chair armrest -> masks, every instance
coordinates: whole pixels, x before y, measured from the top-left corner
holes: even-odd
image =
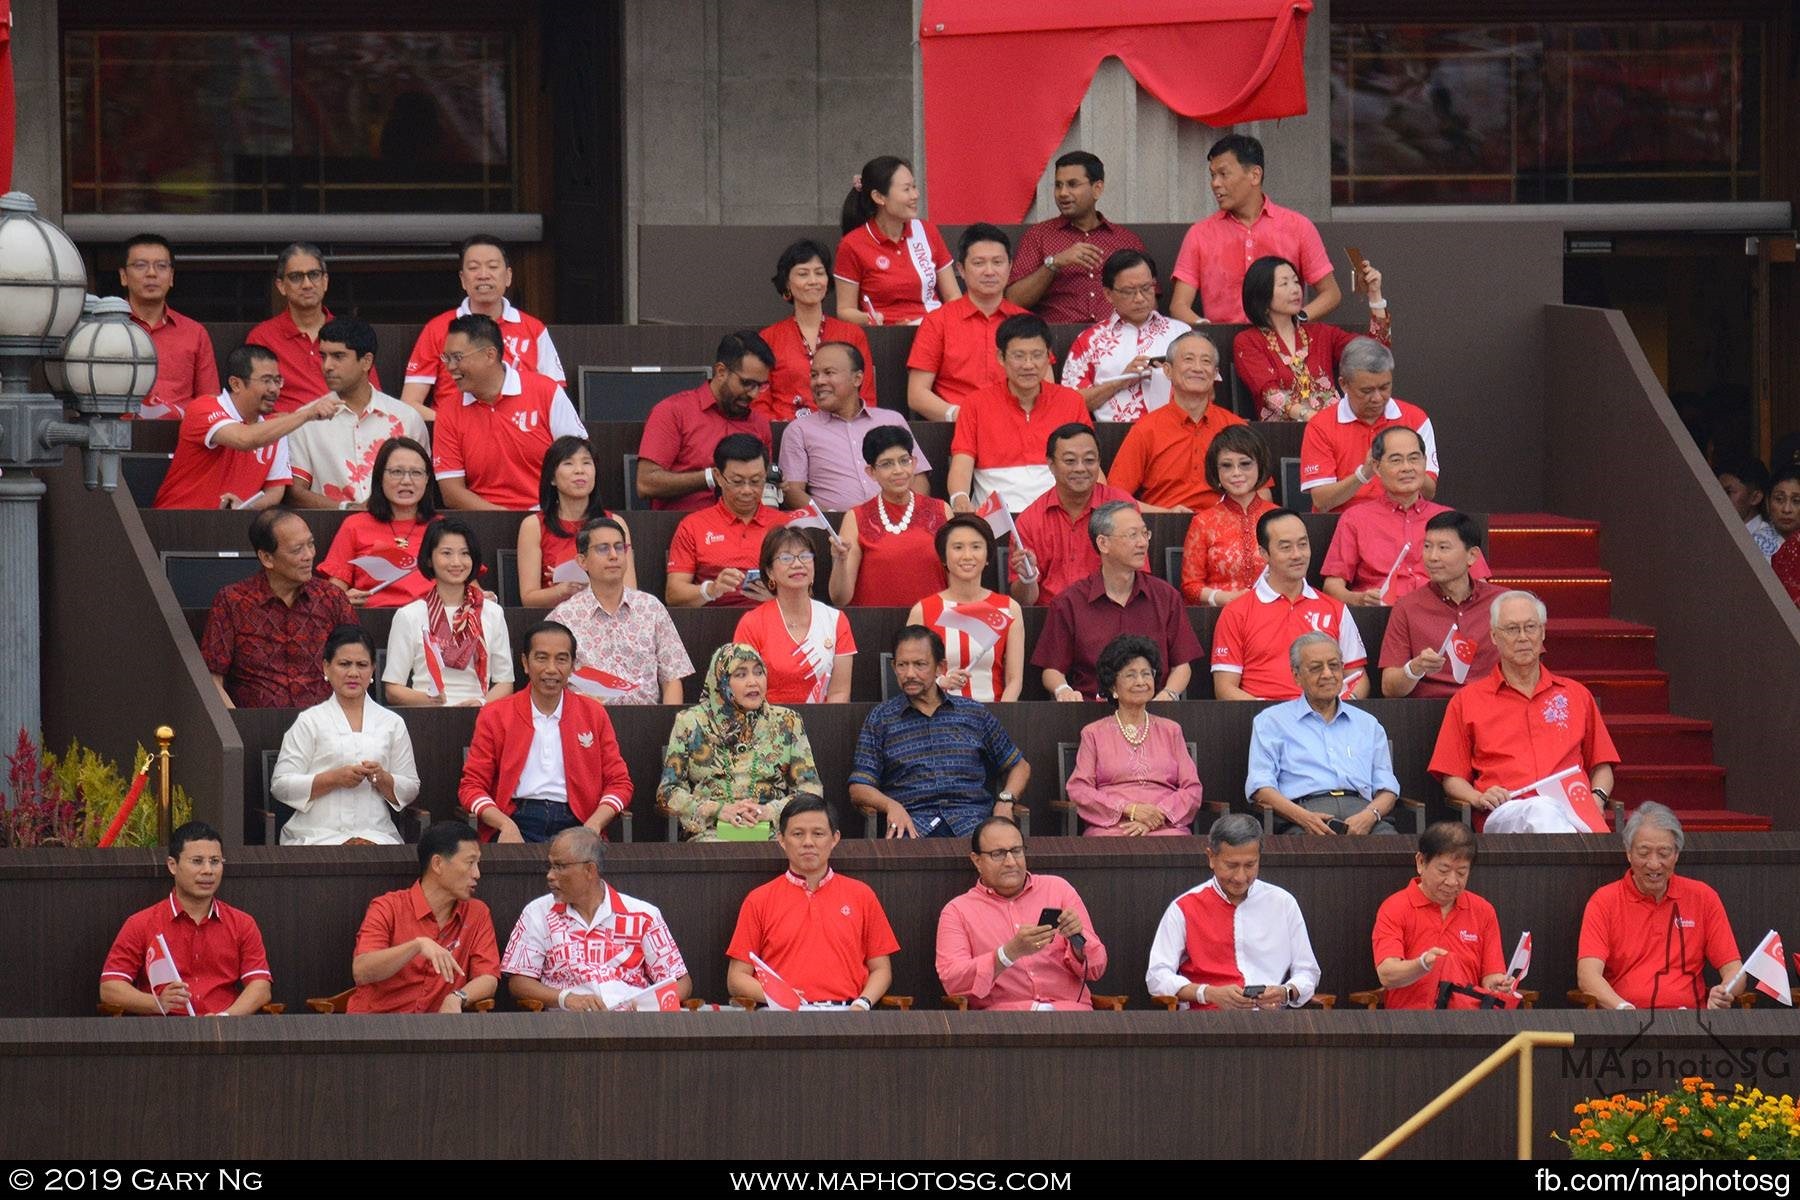
[[[465,1003],[463,1011],[477,1013],[485,1013],[493,1010],[496,1002],[491,998]]]
[[[893,1009],[903,1011],[909,1011],[913,1008],[914,997],[907,995],[885,995],[878,1002],[876,1007]]]
[[[106,1003],[97,1003],[96,1007],[97,1015],[104,1017],[122,1017],[125,1009],[121,1005]]]
[[[1337,998],[1335,994],[1325,993],[1315,993],[1311,999],[1303,1008],[1317,1007],[1326,1010],[1335,1010]]]
[[[1089,993],[1091,1006],[1094,1010],[1121,1011],[1125,1009],[1128,999],[1127,995],[1102,995]]]
[[[1383,1007],[1386,988],[1377,988],[1348,993],[1348,1003],[1370,1010],[1376,1010]]]
[[[747,1012],[757,1010],[760,1002],[745,996],[733,995],[730,999],[730,1003]]]
[[[1398,807],[1403,807],[1409,813],[1413,827],[1412,833],[1423,834],[1426,823],[1426,805],[1421,801],[1400,796]]]
[[[1179,1003],[1180,1003],[1176,997],[1163,995],[1152,995],[1151,1000],[1155,1003],[1160,1005],[1167,1011],[1173,1012],[1177,1010]]]
[[[1540,997],[1540,992],[1533,990],[1525,990],[1521,989],[1518,993],[1521,1000],[1521,1007],[1525,1009],[1534,1009]]]
[[[682,1007],[687,1011],[697,1011],[705,1007],[706,1003],[702,998],[696,997],[691,997],[682,1002]]]
[[[969,1011],[969,1004],[967,995],[946,995],[941,996],[941,1002],[945,1008],[965,1012]]]
[[[286,1010],[286,1005],[281,1003],[269,1003],[261,1006],[260,1011],[265,1014],[275,1016],[283,1015]]]
[[[514,1002],[521,1010],[533,1013],[540,1013],[546,1011],[547,1007],[543,1002],[535,999],[515,997]]]
[[[1031,809],[1021,801],[1014,804],[1014,821],[1018,826],[1022,837],[1029,837],[1031,832]]]
[[[621,841],[628,844],[634,842],[634,821],[632,812],[628,808],[620,813],[618,821],[621,827]]]
[[[355,989],[350,988],[330,996],[321,998],[309,998],[304,1002],[314,1013],[327,1014],[343,1013],[347,1011],[347,1003]]]
[[[1571,989],[1566,994],[1567,1001],[1573,1006],[1590,1010],[1597,1010],[1599,1002],[1597,997],[1590,993],[1577,989]]]

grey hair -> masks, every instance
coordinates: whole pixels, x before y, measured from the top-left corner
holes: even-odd
[[[1503,592],[1493,600],[1490,606],[1490,627],[1498,627],[1500,608],[1508,602],[1521,599],[1530,601],[1533,605],[1540,623],[1547,624],[1548,616],[1546,605],[1534,593],[1524,590],[1514,589]]]
[[[1177,346],[1185,340],[1196,339],[1205,344],[1213,352],[1215,367],[1221,359],[1220,351],[1216,343],[1208,336],[1196,329],[1190,329],[1170,341],[1164,348],[1163,355],[1166,358],[1172,357]]]
[[[597,834],[585,826],[575,826],[561,832],[553,839],[553,843],[562,843],[574,859],[592,861],[598,874],[604,875],[604,840]]]
[[[1303,650],[1308,646],[1318,644],[1328,644],[1341,655],[1341,649],[1336,639],[1331,635],[1318,631],[1312,631],[1295,638],[1290,647],[1290,668],[1297,676]]]
[[[1100,536],[1111,536],[1114,520],[1118,514],[1124,511],[1137,511],[1136,505],[1127,501],[1110,501],[1096,507],[1089,517],[1088,530],[1090,541],[1097,545],[1096,539]]]
[[[1391,350],[1374,338],[1364,336],[1353,339],[1344,350],[1340,359],[1338,374],[1339,380],[1346,380],[1355,373],[1386,373],[1394,370],[1395,360]]]
[[[306,255],[316,258],[323,270],[328,268],[324,253],[320,247],[310,242],[297,241],[289,244],[280,251],[277,257],[276,275],[283,274],[292,258],[298,255]]]
[[[1215,820],[1207,835],[1208,847],[1216,854],[1228,846],[1235,847],[1261,842],[1263,835],[1263,825],[1260,819],[1247,813],[1230,813]]]
[[[1646,827],[1664,830],[1673,835],[1677,854],[1684,848],[1685,836],[1682,826],[1672,810],[1654,801],[1646,801],[1639,805],[1622,827],[1621,835],[1628,851],[1638,832]]]

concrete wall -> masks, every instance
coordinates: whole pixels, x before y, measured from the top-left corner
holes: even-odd
[[[57,0],[13,0],[12,58],[14,63],[16,107],[16,140],[11,188],[33,195],[42,214],[55,221],[62,216],[62,168],[59,41]]]

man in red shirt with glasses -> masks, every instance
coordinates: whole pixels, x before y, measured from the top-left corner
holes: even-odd
[[[276,291],[286,303],[283,311],[257,325],[246,338],[247,343],[268,347],[277,357],[283,382],[274,410],[278,414],[286,414],[332,391],[324,377],[321,353],[318,344],[320,332],[333,315],[324,305],[330,278],[323,251],[312,243],[296,242],[284,248],[278,256],[275,279]],[[369,381],[374,389],[381,390],[380,374],[371,367]]]
[[[777,359],[767,343],[755,331],[741,330],[721,338],[709,379],[698,387],[666,397],[653,408],[641,436],[635,485],[638,495],[658,510],[689,511],[707,508],[719,483],[713,465],[714,450],[724,438],[737,434],[750,434],[761,442],[767,457],[773,454],[771,424],[766,413],[752,410],[752,400],[766,391]]]

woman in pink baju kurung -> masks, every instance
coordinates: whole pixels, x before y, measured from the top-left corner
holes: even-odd
[[[1083,728],[1074,772],[1066,787],[1089,836],[1154,836],[1187,835],[1201,802],[1202,788],[1181,727],[1174,721],[1150,714],[1146,707],[1154,692],[1161,667],[1159,650],[1146,638],[1125,634],[1106,646],[1096,667],[1101,689],[1112,694],[1118,704],[1114,713]]]

